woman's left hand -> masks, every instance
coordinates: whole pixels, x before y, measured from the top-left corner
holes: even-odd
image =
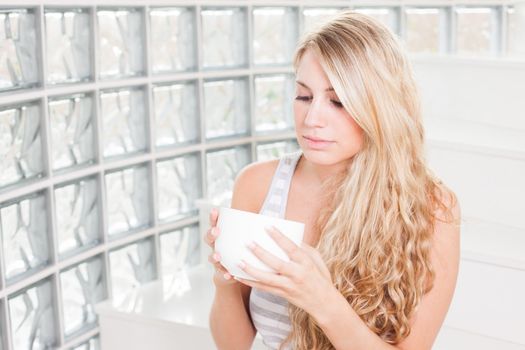
[[[256,257],[276,272],[267,272],[249,265],[244,261],[240,264],[241,270],[259,280],[255,281],[234,277],[239,281],[249,286],[275,294],[284,298],[312,315],[321,310],[335,289],[332,282],[330,273],[318,251],[304,242],[299,246],[284,235],[277,228],[266,229],[270,236],[285,252],[289,256],[290,262],[282,260],[255,243],[252,243],[249,247]]]

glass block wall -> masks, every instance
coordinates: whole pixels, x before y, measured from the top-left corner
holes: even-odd
[[[276,1],[263,5],[260,1],[242,0],[219,6],[212,1],[162,1],[163,6],[145,6],[114,0],[81,3],[73,1],[55,2],[40,0],[28,6],[1,4],[0,13],[0,350],[37,349],[99,349],[98,324],[93,305],[111,296],[117,301],[141,284],[199,264],[201,244],[196,199],[207,198],[216,205],[229,204],[234,177],[242,167],[254,161],[275,158],[298,147],[294,139],[292,108],[294,82],[291,58],[298,35],[342,9],[350,7],[378,18],[398,33],[411,53],[518,56],[524,53],[524,8],[523,1],[459,2],[421,0],[393,6],[390,1],[324,1],[322,9],[306,1]]]

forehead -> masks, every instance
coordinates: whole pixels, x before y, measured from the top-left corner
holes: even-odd
[[[323,68],[322,67],[318,58],[311,50],[306,50],[299,62],[297,69],[296,76],[297,84],[303,86],[307,88],[318,90],[331,90],[331,84]]]

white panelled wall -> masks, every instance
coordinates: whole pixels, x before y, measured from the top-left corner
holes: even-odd
[[[456,292],[442,332],[436,344],[437,349],[525,349],[525,245],[525,120],[524,116],[525,100],[522,96],[525,89],[525,62],[506,60],[480,60],[445,58],[415,58],[414,65],[422,96],[428,139],[428,159],[431,167],[458,195],[462,209],[462,255]]]

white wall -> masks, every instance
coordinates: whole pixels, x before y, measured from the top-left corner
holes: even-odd
[[[523,297],[525,293],[525,118],[525,100],[522,95],[525,90],[525,63],[501,60],[479,60],[455,58],[421,58],[414,58],[415,73],[421,92],[428,142],[428,158],[431,168],[457,193],[462,209],[462,255],[456,292],[443,329],[435,347],[440,349],[525,349],[525,303]]]
[[[416,77],[421,91],[425,116],[432,118],[441,118],[459,119],[483,123],[525,131],[525,61],[517,61],[503,58],[493,59],[480,59],[437,57],[426,57],[418,58],[414,56],[414,65]]]

